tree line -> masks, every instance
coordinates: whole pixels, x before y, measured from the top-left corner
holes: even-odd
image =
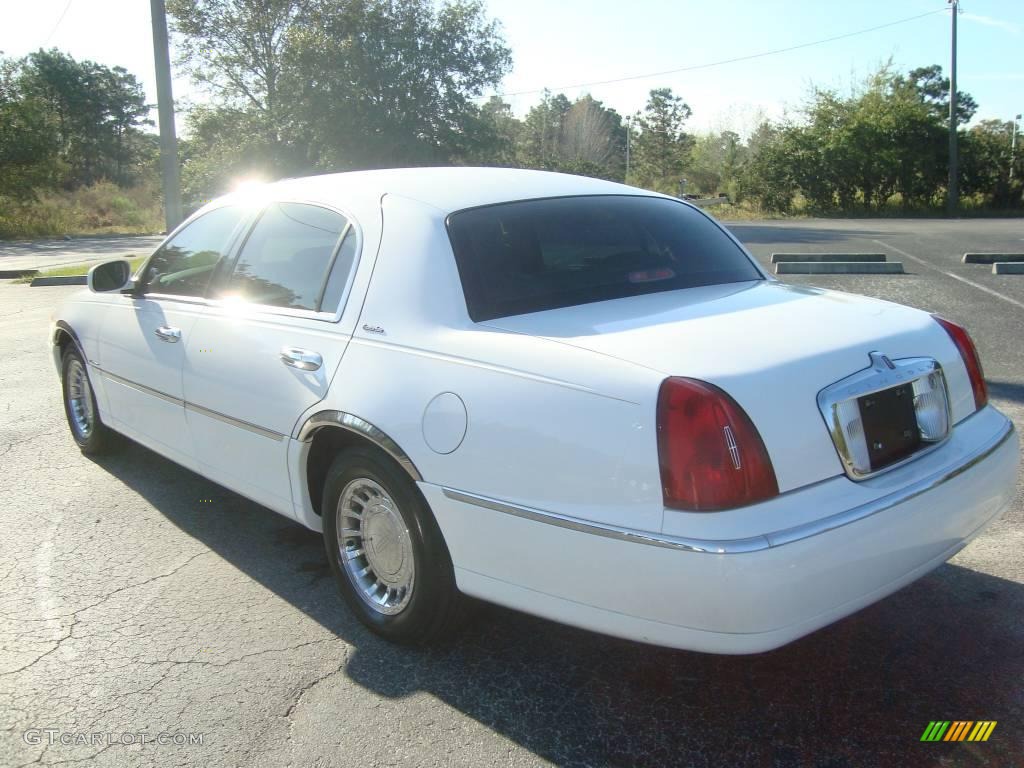
[[[71,189],[104,179],[128,186],[151,172],[155,141],[153,135],[144,131],[149,111],[140,82],[122,67],[111,68],[87,61],[79,61],[54,49],[38,51],[20,59],[0,58],[0,196],[22,201],[45,189]]]
[[[941,206],[947,178],[948,81],[937,65],[900,73],[887,65],[848,92],[814,88],[801,108],[783,120],[765,120],[745,137],[732,131],[698,134],[687,128],[693,112],[670,88],[653,88],[642,111],[624,116],[588,94],[574,100],[545,91],[522,118],[499,96],[491,96],[511,67],[511,51],[479,0],[167,0],[180,66],[209,96],[185,114],[181,158],[185,200],[201,200],[225,191],[240,177],[277,178],[330,171],[417,165],[468,164],[539,168],[613,179],[673,194],[686,193],[729,196],[732,201],[765,211],[929,211]],[[102,177],[126,186],[155,175],[155,145],[140,84],[130,73],[76,60],[53,49],[0,64],[0,198],[22,199],[40,188],[85,186]],[[960,131],[962,194],[967,205],[1020,209],[1024,182],[1021,154],[1011,158],[1012,123],[988,120]],[[978,107],[969,94],[958,94],[958,119],[966,125]]]

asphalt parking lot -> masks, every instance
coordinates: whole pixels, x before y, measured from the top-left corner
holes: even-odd
[[[50,312],[72,288],[40,288],[0,283],[0,516],[4,537],[0,562],[0,766],[83,762],[106,766],[645,765],[813,767],[1024,766],[1024,496],[1021,485],[1007,514],[948,564],[883,602],[775,652],[746,657],[722,657],[665,650],[603,637],[489,606],[476,606],[467,630],[443,647],[417,651],[389,646],[349,617],[334,589],[320,537],[138,446],[95,462],[81,456],[68,435],[45,335]],[[1024,220],[956,221],[839,220],[738,223],[731,228],[765,264],[773,251],[873,251],[903,262],[908,274],[899,276],[787,276],[787,280],[875,296],[937,311],[968,325],[981,351],[993,400],[1024,432],[1024,276],[993,276],[987,267],[959,263],[964,250],[1024,252]],[[921,743],[920,736],[931,720],[996,720],[998,725],[985,743]],[[171,743],[141,742],[167,733]]]
[[[92,263],[115,258],[129,258],[151,252],[162,240],[162,236],[103,236],[97,237],[67,239],[55,239],[19,242],[8,242],[0,244],[0,271],[11,272],[19,270],[44,269],[66,265]]]

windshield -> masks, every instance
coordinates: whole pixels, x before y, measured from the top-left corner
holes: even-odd
[[[716,284],[763,279],[741,248],[707,217],[691,207],[672,200],[642,196],[586,196],[512,202],[461,211],[449,216],[448,226],[470,316],[477,321],[656,292]]]

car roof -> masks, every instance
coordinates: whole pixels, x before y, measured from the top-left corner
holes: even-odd
[[[598,195],[619,194],[661,196],[648,191],[605,180],[559,173],[521,169],[469,167],[439,167],[356,171],[282,180],[264,186],[262,193],[271,196],[305,200],[343,207],[355,205],[377,205],[383,195],[396,195],[415,200],[447,213],[467,208],[509,201],[576,195]]]

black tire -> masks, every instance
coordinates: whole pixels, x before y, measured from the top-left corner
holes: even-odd
[[[83,454],[90,456],[110,452],[118,445],[118,434],[102,423],[85,361],[75,346],[69,345],[63,353],[61,370],[63,400],[66,417],[73,438]]]
[[[391,458],[375,449],[359,447],[346,450],[336,457],[328,471],[322,502],[324,537],[328,560],[341,594],[348,606],[361,622],[377,634],[393,642],[412,645],[428,644],[450,634],[459,623],[460,595],[456,587],[451,559],[440,530],[422,495],[411,480]],[[381,536],[378,540],[386,540],[384,566],[408,562],[394,552],[411,552],[413,581],[406,593],[395,587],[395,604],[371,607],[366,589],[357,584],[357,575],[351,572],[359,566],[370,566],[366,582],[378,578],[369,554],[344,558],[355,563],[346,570],[342,553],[366,552],[373,548],[373,525],[386,528],[385,533],[399,531],[394,537]],[[339,504],[346,489],[351,489],[350,500],[363,488],[374,485],[382,489],[384,496],[372,498],[362,510],[363,519],[354,524],[351,513],[340,513]],[[339,536],[339,517],[362,529],[365,522],[368,545],[363,540],[364,531],[348,527],[354,536]],[[395,512],[382,514],[378,511],[396,507],[404,526],[402,531]],[[386,602],[389,593],[379,581],[377,599],[384,592]],[[367,522],[374,516],[385,523]]]

